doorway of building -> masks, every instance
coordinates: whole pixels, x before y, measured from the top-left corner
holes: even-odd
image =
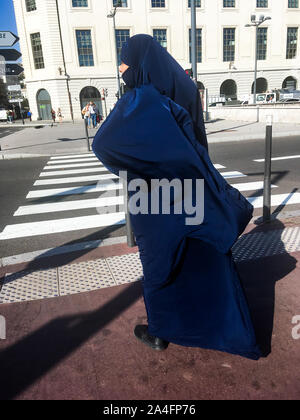
[[[266,79],[264,78],[260,78],[256,79],[256,93],[264,93],[268,91],[268,83]],[[252,84],[251,91],[252,95],[254,92],[254,82]]]
[[[86,104],[90,102],[94,102],[98,108],[101,115],[103,115],[102,108],[102,104],[101,95],[98,89],[94,87],[90,86],[83,88],[80,93],[80,101],[81,111],[86,105]]]
[[[52,108],[50,95],[49,94],[47,90],[43,89],[42,89],[38,91],[37,96],[37,105],[39,117],[40,120],[50,120],[52,119],[51,112]]]
[[[224,81],[221,86],[220,89],[220,95],[224,95],[226,99],[226,101],[229,100],[236,100],[237,98],[237,86],[235,81],[230,79]]]

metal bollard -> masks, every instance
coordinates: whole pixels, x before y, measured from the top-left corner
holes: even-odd
[[[136,245],[135,238],[132,229],[131,221],[128,209],[128,199],[129,201],[128,194],[128,187],[127,180],[122,180],[123,184],[124,198],[125,211],[126,227],[127,245],[130,247],[135,247]]]
[[[271,218],[271,168],[272,146],[272,120],[273,120],[272,116],[267,116],[266,134],[265,147],[265,159],[264,178],[264,182],[263,205],[263,222],[270,222]]]
[[[87,118],[83,118],[85,127],[86,138],[87,140],[88,151],[91,151],[91,148],[89,140],[88,127],[88,122]]]

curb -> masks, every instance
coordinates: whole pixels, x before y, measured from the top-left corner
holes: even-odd
[[[10,154],[4,155],[5,154],[0,154],[0,160],[8,160],[24,158],[30,158],[45,157],[54,156],[51,154],[44,155],[40,154],[14,154],[8,155]]]
[[[215,137],[210,138],[210,136],[212,136],[216,133],[212,134],[211,135],[208,131],[207,135],[208,143],[220,143],[224,142],[243,141],[256,140],[260,141],[261,140],[265,140],[265,134],[260,134],[242,135],[242,133],[239,137],[238,135],[226,138],[226,137]],[[300,132],[298,131],[296,132],[292,131],[294,132],[288,131],[290,132],[286,132],[274,133],[273,131],[272,138],[291,137],[300,136]],[[224,134],[226,133],[226,130],[223,130]]]
[[[265,134],[254,134],[245,136],[241,135],[232,136],[227,138],[225,137],[209,137],[214,134],[207,133],[208,144],[219,143],[233,142],[242,141],[247,141],[254,140],[261,141],[265,140]],[[57,153],[37,154],[22,153],[18,154],[6,154],[4,153],[0,154],[0,160],[16,159],[25,158],[33,158],[54,156],[58,156],[62,154],[62,152]],[[300,132],[284,132],[280,133],[273,133],[273,138],[290,137],[300,136]],[[72,154],[86,153],[86,149],[82,152],[75,152]],[[224,134],[226,131],[224,129]],[[68,153],[71,154],[73,153]]]

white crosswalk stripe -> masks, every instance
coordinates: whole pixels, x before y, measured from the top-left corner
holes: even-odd
[[[65,159],[83,158],[87,158],[89,157],[94,158],[95,156],[95,154],[93,153],[88,153],[86,154],[71,155],[63,156],[54,156],[50,158],[50,161],[54,160]]]
[[[92,157],[88,158],[73,159],[59,160],[55,160],[48,162],[48,165],[53,165],[65,163],[80,163],[84,162],[99,161],[96,157]]]
[[[0,240],[17,238],[58,233],[74,231],[78,230],[108,226],[125,223],[125,214],[120,212],[118,213],[109,214],[99,215],[101,214],[96,215],[63,219],[50,220],[28,223],[22,223],[6,226],[2,233],[0,233]]]
[[[299,159],[300,157],[300,155],[294,155],[290,156],[276,157],[274,157],[270,160],[275,161],[284,160],[295,159]],[[255,159],[254,162],[263,162],[265,161],[264,157],[263,159]]]
[[[34,183],[34,186],[47,185],[65,184],[83,182],[96,181],[112,179],[118,179],[118,176],[117,176],[113,174],[107,174],[103,175],[95,175],[91,176],[75,177],[65,178],[55,179],[39,180]]]
[[[115,226],[123,226],[125,222],[123,188],[116,175],[109,173],[105,167],[99,162],[93,153],[87,154],[56,156],[51,157],[28,193],[26,197],[26,202],[15,211],[14,216],[16,222],[6,226],[0,234],[0,241],[42,235],[49,235]],[[250,181],[247,175],[239,171],[233,170],[225,170],[226,166],[215,162],[214,166],[231,185],[240,191],[261,194],[248,197],[248,201],[252,203],[255,209],[263,208],[263,181]],[[274,193],[272,197],[272,206],[300,204],[300,193],[290,193],[278,194]],[[86,200],[86,194],[99,194],[99,195]],[[272,185],[272,192],[277,189],[278,185]],[[40,217],[44,215],[43,220],[35,220]],[[98,214],[86,214],[92,211]],[[90,185],[81,185],[88,182]],[[238,182],[233,181],[240,178]],[[71,186],[67,184],[76,184]]]

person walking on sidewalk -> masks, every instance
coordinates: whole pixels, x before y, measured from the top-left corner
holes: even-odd
[[[82,114],[84,118],[85,122],[86,125],[90,128],[91,128],[90,125],[91,121],[90,117],[89,104],[88,102],[85,107],[82,110]]]
[[[212,163],[209,155],[200,97],[197,87],[171,55],[152,36],[139,34],[129,39],[122,49],[120,70],[124,81],[131,90],[122,97],[95,136],[93,144],[93,151],[108,170],[128,180],[130,219],[140,254],[144,276],[142,280],[143,292],[148,321],[148,325],[137,325],[134,330],[134,336],[144,344],[156,350],[165,350],[169,343],[185,346],[219,350],[256,360],[262,356],[257,343],[248,306],[232,255],[231,248],[252,217],[253,207],[239,191],[228,184]],[[159,203],[160,191],[159,180],[166,181],[169,191],[162,189],[163,203]],[[182,184],[190,186],[183,190]]]
[[[53,108],[51,111],[52,120],[54,124],[56,120],[56,114]]]
[[[59,123],[61,124],[63,119],[63,114],[62,116],[61,108],[58,108],[57,115],[59,119]]]
[[[97,124],[96,117],[97,119],[96,109],[95,111],[96,105],[92,102],[90,102],[89,105],[89,111],[91,120],[91,124],[93,128],[96,128]]]
[[[28,109],[27,116],[29,119],[31,123],[32,120],[32,112],[29,110]]]

